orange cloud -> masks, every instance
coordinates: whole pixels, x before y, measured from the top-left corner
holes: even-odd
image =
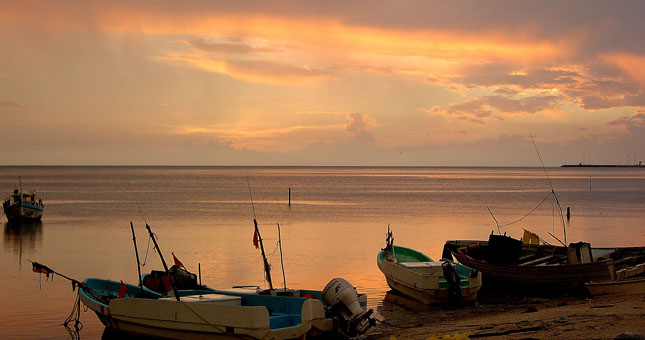
[[[301,83],[314,81],[322,79],[328,79],[332,76],[325,71],[275,62],[260,60],[234,60],[219,59],[195,55],[184,55],[174,54],[164,57],[158,57],[162,60],[183,62],[199,69],[211,72],[228,75],[232,77],[249,81],[287,85],[297,82]]]
[[[307,126],[301,125],[289,126],[281,128],[263,128],[227,126],[203,127],[184,126],[173,128],[169,131],[170,134],[179,135],[209,135],[219,141],[229,141],[231,147],[237,150],[273,151],[278,150],[285,151],[297,151],[305,145],[321,141],[331,143],[346,135],[345,130],[347,125],[339,124],[329,124],[327,125],[317,125]]]
[[[82,10],[85,20],[78,20],[80,10],[46,3],[35,9],[31,6],[17,4],[7,8],[0,17],[8,25],[25,25],[50,30],[54,29],[75,31],[84,28],[116,33],[140,33],[152,35],[171,36],[188,35],[207,38],[218,37],[253,37],[281,43],[294,49],[306,49],[310,54],[330,60],[334,59],[368,61],[368,66],[375,67],[385,66],[400,67],[400,60],[387,61],[387,57],[408,57],[413,64],[425,65],[428,61],[411,59],[417,58],[456,63],[471,60],[481,61],[494,59],[513,60],[524,63],[557,58],[570,54],[576,43],[575,38],[563,39],[559,41],[531,38],[529,28],[509,32],[492,28],[470,33],[441,30],[429,28],[404,29],[346,24],[333,17],[296,17],[261,15],[251,13],[208,11],[204,12],[159,10],[138,7],[134,5],[130,7],[109,3],[84,3]],[[250,52],[254,51],[245,46],[230,45],[216,48]],[[408,67],[408,72],[415,72]]]
[[[601,59],[610,64],[617,66],[623,73],[629,77],[634,81],[642,85],[645,85],[645,56],[641,55],[625,54],[609,54],[601,56]]]

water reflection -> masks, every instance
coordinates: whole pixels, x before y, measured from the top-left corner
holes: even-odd
[[[159,338],[154,338],[141,335],[136,335],[117,330],[106,327],[102,333],[101,340],[121,340],[125,339],[130,340],[140,340],[157,339]]]
[[[40,247],[42,239],[42,222],[21,223],[11,222],[7,222],[4,226],[4,231],[3,244],[5,249],[9,249],[13,253],[19,255],[19,264],[22,264],[22,258],[25,251],[29,253],[33,252],[35,248]]]

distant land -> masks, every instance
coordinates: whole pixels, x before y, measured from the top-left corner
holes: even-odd
[[[561,165],[561,167],[591,167],[595,168],[597,167],[618,168],[644,168],[645,170],[645,165],[644,167],[640,161],[639,164],[628,165],[612,164],[581,164],[583,163],[575,164],[569,164]]]

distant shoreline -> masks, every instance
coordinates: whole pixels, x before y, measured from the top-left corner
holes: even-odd
[[[561,165],[561,167],[591,167],[595,168],[599,167],[616,168],[645,168],[645,166],[641,165],[642,164],[636,165],[626,165],[606,164],[564,164],[566,165]]]

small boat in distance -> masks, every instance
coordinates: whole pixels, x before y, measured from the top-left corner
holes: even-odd
[[[41,198],[36,195],[35,191],[28,193],[22,191],[21,180],[19,176],[19,189],[15,189],[12,194],[3,201],[3,211],[9,221],[14,223],[31,222],[37,222],[41,220],[44,209],[44,205]]]
[[[379,252],[377,258],[378,267],[384,275],[388,284],[393,290],[410,297],[425,304],[443,303],[465,301],[475,301],[482,284],[482,276],[480,272],[446,259],[437,262],[420,252],[409,248],[393,245],[393,237],[388,227],[388,234],[386,240],[386,247]]]

